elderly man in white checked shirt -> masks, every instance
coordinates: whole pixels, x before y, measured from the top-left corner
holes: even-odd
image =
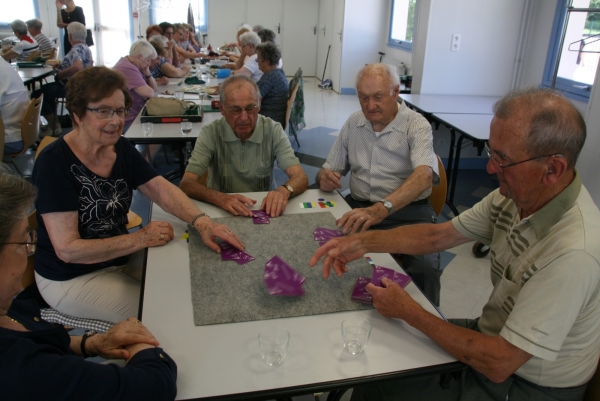
[[[433,150],[433,138],[430,124],[419,114],[409,109],[404,103],[398,103],[399,79],[393,68],[385,64],[369,64],[358,73],[356,86],[362,111],[354,112],[345,123],[324,164],[317,176],[317,181],[322,191],[332,191],[342,187],[340,177],[351,171],[350,193],[345,199],[353,209],[338,220],[338,226],[343,227],[345,233],[353,233],[372,229],[390,229],[403,225],[421,223],[436,223],[436,215],[428,199],[433,184],[437,185],[439,181],[437,158]],[[439,253],[429,255],[404,255],[402,261],[403,268],[434,304],[439,305],[440,279],[442,271],[439,266]]]

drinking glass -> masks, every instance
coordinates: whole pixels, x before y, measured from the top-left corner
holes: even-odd
[[[147,123],[142,123],[142,131],[144,136],[147,137],[153,134],[153,123],[149,122],[145,122]]]
[[[272,367],[276,367],[282,364],[287,354],[290,336],[289,332],[285,328],[274,326],[261,330],[258,336],[260,352],[263,362]]]
[[[182,100],[183,102],[184,96],[184,92],[182,91],[176,91],[175,94],[175,98],[179,100]]]
[[[188,136],[187,135],[191,134],[192,130],[192,122],[182,122],[180,123],[181,131],[182,135]]]
[[[345,350],[353,355],[363,352],[366,347],[369,340],[371,329],[371,325],[368,320],[361,318],[347,318],[342,323],[342,336]]]

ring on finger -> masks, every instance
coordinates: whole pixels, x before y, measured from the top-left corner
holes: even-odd
[[[159,238],[160,240],[164,240],[164,234],[160,234]]]

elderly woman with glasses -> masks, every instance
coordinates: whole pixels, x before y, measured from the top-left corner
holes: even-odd
[[[91,67],[75,75],[67,85],[66,105],[73,122],[74,130],[45,148],[36,162],[33,172],[33,183],[38,187],[40,195],[36,202],[39,241],[35,267],[37,285],[45,301],[54,308],[69,315],[117,322],[138,314],[143,248],[167,245],[175,236],[172,226],[167,222],[153,221],[138,231],[129,234],[126,228],[127,217],[134,188],[168,212],[188,223],[198,230],[205,244],[216,252],[220,252],[220,248],[214,240],[216,236],[241,250],[245,247],[227,226],[215,223],[175,186],[156,173],[129,142],[122,135],[124,122],[132,102],[123,77],[119,72],[103,67]]]
[[[177,368],[175,362],[160,348],[157,339],[136,319],[130,319],[117,323],[108,332],[101,334],[90,332],[83,336],[70,336],[63,326],[51,324],[41,319],[39,306],[32,300],[18,300],[14,298],[22,289],[21,279],[26,269],[28,257],[36,252],[36,232],[29,229],[27,215],[32,209],[37,190],[22,178],[8,174],[0,168],[0,373],[4,379],[0,383],[0,390],[3,399],[12,400],[97,399],[126,400],[171,400],[175,398]],[[127,362],[124,367],[113,364],[100,364],[83,359],[93,355],[111,359],[123,359]]]
[[[236,64],[239,68],[234,71],[234,74],[244,75],[250,78],[255,82],[259,81],[263,74],[258,65],[257,60],[256,48],[261,42],[260,37],[254,32],[248,32],[241,35],[239,38],[241,49],[241,53],[240,59],[244,59],[242,65]]]

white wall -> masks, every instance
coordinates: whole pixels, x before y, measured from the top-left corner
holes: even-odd
[[[386,0],[385,13],[381,22],[385,21],[385,24],[381,24],[382,26],[381,35],[382,39],[380,44],[381,52],[385,53],[383,61],[384,62],[392,64],[398,64],[402,62],[406,65],[412,67],[412,54],[411,52],[387,45],[388,41],[390,27],[392,2],[391,0]]]
[[[493,0],[431,0],[422,81],[420,94],[502,95],[510,89],[515,63],[515,57],[524,0],[501,1]],[[451,37],[454,33],[461,34],[460,51],[451,52]]]

